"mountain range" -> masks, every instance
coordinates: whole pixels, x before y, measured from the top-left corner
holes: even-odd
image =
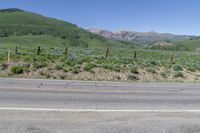
[[[140,32],[124,30],[118,30],[113,32],[105,29],[87,28],[85,29],[87,30],[98,35],[100,35],[104,37],[109,38],[120,40],[126,41],[133,42],[141,44],[149,44],[156,41],[174,41],[187,40],[195,38],[195,36],[181,35],[176,35],[168,33],[160,33],[152,31],[150,32]]]

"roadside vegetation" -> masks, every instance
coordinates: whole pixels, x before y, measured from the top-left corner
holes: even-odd
[[[1,47],[0,50],[0,77],[12,77],[35,78],[60,79],[67,79],[90,80],[130,81],[170,81],[174,82],[178,81],[181,82],[183,81],[200,82],[200,55],[198,54],[179,52],[151,51],[132,49],[119,49],[121,50],[114,49],[90,48],[69,48],[43,47],[39,48],[39,54],[38,51],[38,47],[27,48],[27,47],[10,48],[9,51],[7,48]]]

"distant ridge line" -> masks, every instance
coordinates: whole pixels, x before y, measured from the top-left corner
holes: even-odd
[[[13,12],[20,11],[22,12],[25,11],[17,8],[9,8],[7,9],[0,9],[0,12]]]

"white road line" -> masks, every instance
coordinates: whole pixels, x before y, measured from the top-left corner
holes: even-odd
[[[117,112],[121,113],[125,112],[142,113],[200,113],[200,110],[111,110],[95,109],[62,109],[46,108],[14,108],[4,107],[0,107],[0,112],[1,110],[8,111],[39,111],[56,112]]]

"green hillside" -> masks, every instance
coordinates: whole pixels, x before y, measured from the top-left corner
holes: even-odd
[[[5,10],[0,10],[0,28],[2,35],[2,36],[13,35],[14,33],[17,35],[25,34],[29,34],[30,33],[35,35],[35,34],[39,35],[40,34],[47,34],[51,35],[58,36],[64,35],[71,32],[78,31],[80,30],[77,26],[70,23],[66,22],[51,18],[48,18],[34,13],[28,12],[18,9],[9,9]]]
[[[44,35],[33,35],[35,36],[29,35],[25,35],[16,37],[15,36],[9,37],[1,37],[0,40],[0,46],[1,46],[0,48],[12,48],[16,46],[29,47],[37,47],[39,46],[44,47],[48,46],[49,47],[63,47],[67,46],[66,43],[66,41],[60,38]]]
[[[200,37],[198,37],[198,38],[190,40],[185,41],[180,43],[181,44],[189,49],[189,50],[194,51],[200,51]]]
[[[106,39],[102,37],[95,34],[93,34],[68,22],[63,21],[52,18],[50,18],[37,14],[18,9],[12,8],[14,9],[6,9],[0,10],[0,43],[2,47],[5,43],[6,43],[10,45],[14,44],[21,45],[27,45],[31,46],[40,45],[55,46],[53,47],[60,46],[86,47],[103,47],[101,48],[108,47],[134,47],[132,43],[130,45],[130,43],[114,40]]]
[[[155,50],[159,50],[172,51],[187,51],[190,49],[184,45],[181,44],[176,42],[166,41],[157,41],[155,42],[154,42],[151,44],[147,46],[147,49]]]
[[[179,51],[183,51],[198,52],[200,51],[200,37],[199,37],[192,39],[188,40],[176,41],[157,41],[147,46],[147,49],[156,50],[168,50],[172,51],[170,50]]]

